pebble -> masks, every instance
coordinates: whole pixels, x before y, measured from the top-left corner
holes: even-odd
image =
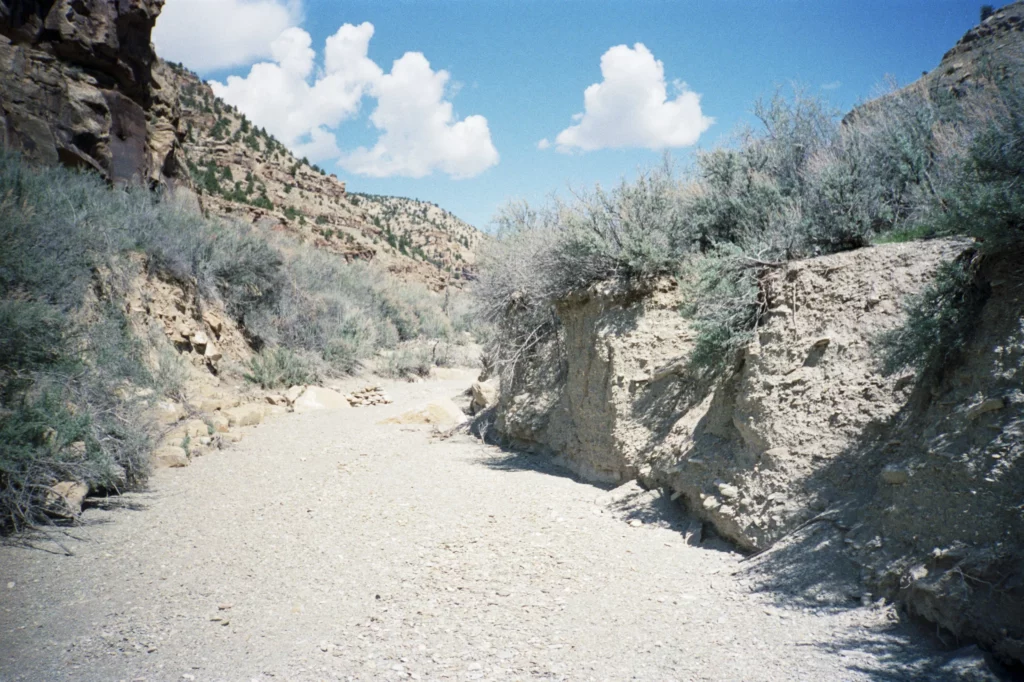
[[[639,527],[643,525],[643,521],[639,519],[634,519],[629,522],[630,527]]]

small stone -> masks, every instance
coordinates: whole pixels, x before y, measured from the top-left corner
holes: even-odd
[[[225,415],[217,413],[213,415],[209,420],[210,425],[211,425],[216,433],[228,433],[230,426],[230,419]]]
[[[629,521],[629,526],[634,527],[639,527],[643,525],[643,521],[639,519],[633,519]]]
[[[209,326],[213,333],[219,336],[221,334],[223,326],[223,321],[218,316],[211,312],[205,311],[202,316],[204,321]]]
[[[203,353],[205,359],[212,363],[216,363],[222,359],[222,354],[214,343],[211,342],[205,345],[205,349]]]
[[[330,647],[329,642],[325,641],[322,641],[319,645],[319,647],[322,652],[326,652],[328,651]]]
[[[191,335],[190,340],[193,346],[201,355],[205,350],[206,345],[209,343],[209,339],[205,333],[201,331],[197,331]]]
[[[718,487],[720,494],[724,497],[730,499],[738,497],[739,491],[737,487],[726,483],[720,483]]]
[[[7,583],[7,589],[14,589],[16,585],[16,583],[12,581]]]
[[[228,603],[218,604],[218,609],[221,610],[228,610],[232,608],[234,604]]]
[[[972,420],[988,412],[997,411],[1002,409],[1006,406],[1002,398],[989,398],[974,406],[968,409],[966,413],[967,418]]]
[[[703,508],[708,511],[711,511],[718,508],[720,505],[719,501],[713,496],[707,496],[702,503]]]
[[[880,475],[883,482],[892,485],[898,485],[905,484],[909,479],[909,473],[906,468],[894,465],[889,465],[884,467]]]

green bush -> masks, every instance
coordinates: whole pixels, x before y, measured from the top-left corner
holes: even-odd
[[[431,348],[421,346],[413,348],[399,348],[388,354],[382,366],[378,367],[378,372],[384,376],[394,378],[425,377],[429,375],[431,368],[435,365]]]
[[[287,388],[292,386],[309,384],[317,382],[317,375],[310,365],[297,354],[285,348],[268,348],[253,357],[249,363],[249,371],[243,375],[245,379],[265,389]]]
[[[966,141],[958,163],[949,165],[955,170],[954,181],[946,183],[944,189],[930,205],[930,210],[919,229],[938,234],[971,236],[976,239],[975,248],[954,261],[943,265],[930,285],[919,295],[908,300],[906,321],[900,327],[878,338],[884,371],[891,372],[913,367],[938,378],[944,369],[957,362],[973,331],[990,292],[990,285],[979,276],[979,264],[985,257],[1000,256],[1019,259],[1024,252],[1024,150],[1024,84],[1019,63],[1010,62],[989,70],[985,89],[977,94],[967,111],[959,133]]]
[[[968,138],[962,162],[957,168],[958,173],[929,216],[930,222],[937,232],[945,234],[966,234],[981,240],[980,249],[984,254],[1018,249],[1024,240],[1024,162],[1024,68],[1019,59],[999,67],[991,66],[986,90],[977,97],[970,114],[981,123],[963,134]]]
[[[62,168],[31,169],[12,154],[0,153],[0,456],[0,531],[46,521],[45,488],[61,480],[80,480],[95,488],[130,488],[145,483],[152,435],[134,396],[144,388],[180,398],[189,372],[164,340],[138,339],[125,313],[124,298],[138,267],[134,254],[144,253],[149,267],[198,291],[204,303],[221,303],[256,343],[266,348],[248,369],[253,381],[269,387],[316,381],[321,372],[349,373],[380,349],[396,347],[400,336],[447,338],[452,332],[441,297],[420,286],[400,283],[365,262],[352,264],[272,232],[203,217],[172,199],[140,189],[111,189],[99,177]],[[153,363],[148,355],[156,347]]]
[[[31,301],[15,300],[0,300],[0,371],[12,373],[55,365],[63,359],[67,353],[66,324],[59,310],[54,306]]]
[[[762,303],[758,281],[767,270],[788,260],[855,248],[881,241],[968,231],[993,243],[1018,238],[1024,195],[1019,179],[1024,173],[1024,102],[1008,77],[1001,82],[999,100],[984,113],[965,111],[962,104],[920,89],[892,92],[841,121],[822,101],[797,94],[760,101],[753,110],[761,126],[744,132],[733,146],[700,153],[692,170],[680,179],[667,163],[613,189],[574,193],[572,202],[554,199],[540,207],[512,202],[496,215],[497,235],[483,256],[480,280],[474,290],[483,316],[495,329],[491,355],[500,365],[514,365],[529,349],[559,329],[555,303],[602,279],[637,280],[664,274],[679,275],[686,288],[698,341],[692,358],[694,370],[715,372],[726,365],[759,322]],[[969,161],[962,160],[963,139],[973,139]],[[975,134],[980,121],[989,121],[984,132]]]
[[[747,258],[738,246],[724,246],[714,251],[691,260],[679,279],[686,299],[682,312],[690,320],[696,335],[694,347],[688,359],[688,370],[693,377],[713,376],[735,359],[737,351],[749,342],[764,310],[758,278],[763,270]]]
[[[977,279],[974,266],[974,252],[969,252],[963,258],[941,265],[934,279],[923,292],[908,301],[906,321],[899,327],[881,335],[877,341],[884,372],[891,374],[908,368],[937,370],[955,363],[969,340],[989,292],[988,287]]]

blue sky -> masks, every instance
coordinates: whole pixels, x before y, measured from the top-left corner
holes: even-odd
[[[373,72],[358,82],[378,82],[406,52],[420,52],[427,62],[406,60],[405,81],[395,76],[390,94],[380,96],[380,109],[388,108],[395,131],[383,144],[414,144],[420,128],[401,127],[401,115],[411,116],[402,97],[418,98],[418,84],[444,70],[449,73],[442,100],[429,106],[451,103],[451,125],[470,117],[465,134],[443,139],[477,146],[449,159],[422,158],[408,163],[373,154],[382,130],[369,119],[377,104],[373,90],[359,90],[352,74],[345,74],[353,103],[335,104],[346,111],[337,124],[326,126],[332,137],[319,164],[348,182],[349,190],[416,197],[436,203],[480,228],[486,228],[495,210],[510,197],[537,201],[568,186],[612,184],[661,159],[661,150],[636,147],[557,150],[556,138],[584,108],[584,89],[602,81],[601,58],[612,46],[642,44],[663,66],[669,101],[680,92],[672,82],[681,81],[699,97],[699,115],[715,119],[694,144],[670,149],[678,162],[687,163],[694,150],[727,143],[740,124],[751,122],[750,108],[757,97],[794,82],[825,96],[842,111],[873,95],[887,74],[906,84],[937,65],[945,51],[978,20],[980,3],[948,0],[831,2],[627,1],[367,0],[168,0],[162,27],[159,21],[155,38],[159,53],[194,68],[206,79],[227,84],[229,76],[247,77],[254,62],[272,61],[270,45],[281,28],[297,27],[309,35],[309,47],[315,52],[312,79],[324,70],[324,44],[344,24],[373,24],[362,70]],[[220,4],[227,20],[211,17],[216,36],[238,54],[206,53],[189,42],[202,40],[202,31],[176,29],[196,1],[205,10]],[[242,108],[261,113],[268,100],[284,101],[253,80],[248,90],[227,88]],[[641,140],[605,130],[602,139]],[[296,113],[279,108],[275,116],[302,117],[303,104]],[[537,149],[541,138],[552,142],[548,149]],[[603,128],[617,125],[611,113]],[[363,146],[363,156],[349,154]],[[340,165],[336,154],[349,155]]]

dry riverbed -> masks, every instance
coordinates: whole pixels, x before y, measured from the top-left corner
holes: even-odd
[[[713,539],[697,546],[693,525],[666,500],[623,490],[609,491],[577,481],[539,458],[503,451],[462,435],[442,440],[427,426],[380,423],[396,414],[465,389],[467,380],[385,385],[394,405],[288,415],[247,431],[243,442],[195,461],[189,468],[157,472],[148,491],[84,513],[85,524],[60,538],[73,557],[40,536],[0,546],[0,680],[430,680],[815,680],[989,679],[976,650],[946,652],[884,605],[811,605],[778,592],[759,590],[741,557]]]

